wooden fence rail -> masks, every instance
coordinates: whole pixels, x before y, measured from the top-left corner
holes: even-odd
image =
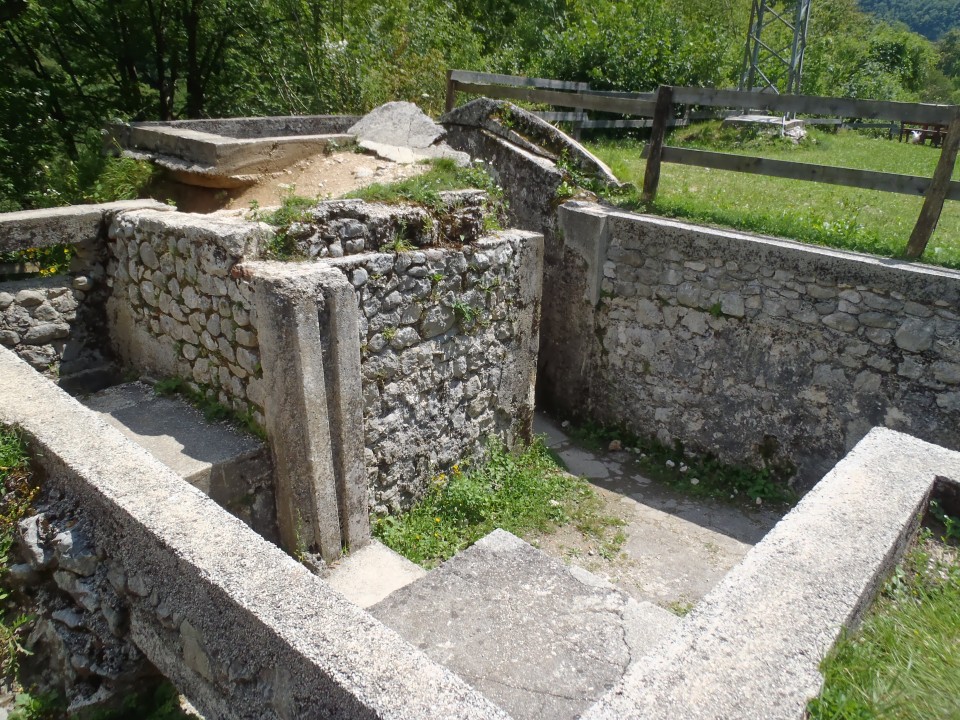
[[[662,163],[666,162],[798,180],[815,182],[926,197],[905,253],[907,258],[920,258],[937,226],[945,200],[960,200],[960,183],[951,180],[960,147],[960,107],[954,106],[795,95],[781,95],[706,88],[660,87],[656,93],[629,93],[593,90],[585,83],[448,70],[447,110],[454,109],[457,91],[576,109],[575,113],[542,113],[548,118],[573,122],[576,132],[581,128],[651,128],[651,138],[643,153],[647,158],[642,197],[646,203],[656,199]],[[691,117],[717,116],[717,112],[690,111],[690,107],[768,111],[830,117],[842,120],[812,120],[814,124],[848,125],[842,119],[854,119],[849,125],[890,127],[887,123],[911,123],[948,126],[939,161],[932,178],[802,163],[665,146],[666,128],[688,124]],[[639,120],[589,120],[584,113],[587,109],[644,118]],[[686,107],[683,119],[678,119],[677,106]],[[883,125],[863,121],[886,121]]]
[[[659,183],[661,162],[668,162],[807,181],[813,181],[859,188],[925,196],[924,204],[905,251],[905,257],[916,259],[922,256],[936,227],[946,199],[960,200],[960,183],[951,181],[960,145],[960,107],[803,96],[773,95],[699,88],[677,88],[662,86],[658,91],[657,109],[649,143],[644,152],[647,156],[642,199],[650,204],[655,199]],[[841,168],[664,146],[667,119],[673,115],[676,104],[753,109],[759,108],[779,111],[949,125],[933,178],[909,176],[846,168]]]

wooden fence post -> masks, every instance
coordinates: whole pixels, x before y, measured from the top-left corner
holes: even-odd
[[[656,196],[660,178],[661,161],[667,124],[669,119],[672,115],[673,101],[673,88],[669,86],[660,86],[658,90],[654,114],[648,155],[643,186],[642,201],[648,204],[653,202]]]
[[[960,147],[960,108],[956,112],[951,121],[941,149],[941,155],[919,217],[904,254],[907,259],[919,259],[923,254],[932,235],[936,228],[949,190],[951,179]]]
[[[452,111],[455,107],[456,93],[455,83],[452,77],[453,73],[453,69],[448,69],[447,73],[446,88],[446,98],[445,111],[448,112]]]

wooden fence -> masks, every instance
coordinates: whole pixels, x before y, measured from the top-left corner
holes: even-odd
[[[494,98],[540,103],[563,108],[575,108],[576,112],[536,112],[535,114],[549,122],[566,122],[572,125],[575,138],[582,129],[617,128],[651,128],[656,93],[635,93],[592,90],[588,83],[456,70],[449,70],[447,76],[446,110],[455,108],[456,94],[460,92]],[[646,119],[595,120],[587,117],[586,110],[635,116]],[[670,126],[688,125],[688,119],[671,119]]]
[[[651,202],[656,198],[662,162],[666,162],[890,192],[925,196],[924,204],[905,251],[906,257],[915,259],[921,257],[935,229],[946,199],[960,200],[960,183],[951,181],[960,145],[960,106],[951,106],[792,95],[776,95],[724,90],[662,86],[658,90],[650,142],[646,150],[647,160],[642,197],[645,202]],[[666,146],[664,142],[669,119],[674,116],[676,105],[692,105],[803,114],[942,125],[948,128],[937,167],[932,178],[836,167]]]
[[[647,160],[643,189],[644,202],[652,202],[657,194],[662,162],[673,163],[926,197],[905,252],[906,258],[920,258],[937,226],[945,200],[960,200],[960,182],[950,181],[960,147],[960,107],[954,106],[795,95],[781,95],[703,88],[660,87],[656,93],[624,93],[593,90],[585,83],[452,70],[448,71],[447,110],[454,109],[457,92],[538,103],[576,110],[564,113],[540,113],[547,120],[573,122],[575,128],[651,128],[651,139],[644,152]],[[716,111],[690,113],[690,107],[758,111],[856,119],[851,125],[889,127],[904,122],[947,127],[937,168],[931,178],[779,160],[666,146],[666,128],[688,124],[689,120],[717,116]],[[589,120],[586,110],[623,114],[644,120]],[[837,121],[814,120],[817,124],[833,124]],[[679,120],[678,107],[687,108]]]

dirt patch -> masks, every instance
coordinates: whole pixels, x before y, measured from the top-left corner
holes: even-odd
[[[373,155],[351,151],[344,151],[331,154],[321,154],[306,158],[284,170],[262,175],[256,184],[233,190],[219,190],[185,185],[161,179],[151,190],[151,196],[162,201],[172,201],[183,212],[208,213],[222,210],[249,209],[254,202],[262,209],[280,205],[284,196],[290,194],[319,199],[334,198],[375,183],[390,183],[420,174],[429,169],[427,164],[400,164],[381,159]]]

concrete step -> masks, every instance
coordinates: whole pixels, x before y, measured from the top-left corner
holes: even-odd
[[[157,396],[150,385],[142,382],[133,382],[111,387],[77,399],[192,484],[268,539],[275,540],[277,536],[272,463],[268,447],[257,438],[225,422],[208,422],[202,413],[182,398]]]
[[[397,553],[376,540],[371,540],[369,544],[346,555],[333,566],[325,579],[332,587],[354,603],[364,608],[368,608],[382,600],[392,593],[412,583],[426,575],[427,571]]]
[[[575,718],[622,678],[628,667],[667,637],[679,621],[676,616],[650,603],[635,601],[600,578],[548,556],[510,533],[497,530],[421,579],[397,591],[371,608],[372,614],[436,660],[453,670],[518,720]]]

